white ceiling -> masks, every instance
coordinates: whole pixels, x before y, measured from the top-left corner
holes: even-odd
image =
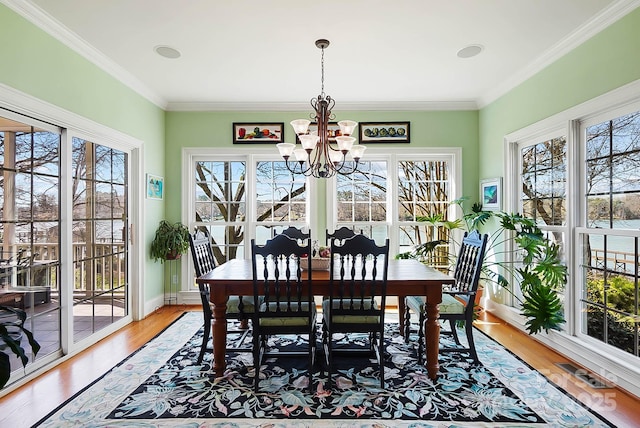
[[[638,6],[638,0],[378,0],[5,0],[0,0],[76,50],[161,107],[173,110],[235,109],[282,110],[309,108],[308,101],[320,93],[320,51],[313,42],[320,38],[330,39],[331,44],[325,51],[325,92],[337,100],[336,110],[460,108],[477,108],[493,100]],[[472,43],[485,47],[481,55],[465,59],[457,58],[457,51]],[[180,59],[168,59],[155,54],[154,46],[166,45],[181,51]]]

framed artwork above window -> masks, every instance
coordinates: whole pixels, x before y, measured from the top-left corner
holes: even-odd
[[[233,123],[233,144],[271,144],[282,143],[284,140],[284,123]]]
[[[410,131],[410,122],[362,122],[359,124],[360,136],[360,143],[409,143],[410,141],[409,135]]]

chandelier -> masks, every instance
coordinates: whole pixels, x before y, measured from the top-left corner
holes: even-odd
[[[298,119],[290,122],[302,146],[296,149],[296,144],[288,143],[276,144],[280,154],[284,159],[288,170],[293,173],[318,178],[328,178],[337,174],[348,175],[357,171],[359,161],[362,157],[366,147],[360,144],[354,145],[356,139],[351,136],[357,126],[357,122],[346,120],[338,122],[340,129],[335,131],[330,128],[330,122],[336,117],[331,113],[336,101],[324,93],[324,49],[329,46],[329,41],[325,39],[319,39],[314,44],[322,51],[321,58],[321,92],[319,96],[311,99],[311,105],[314,110],[310,115],[317,125],[317,132],[309,132],[311,121],[306,119]],[[354,161],[347,163],[347,154]],[[295,156],[295,161],[289,162],[291,155]]]

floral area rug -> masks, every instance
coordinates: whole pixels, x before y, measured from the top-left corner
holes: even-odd
[[[476,346],[482,364],[476,365],[459,354],[440,354],[440,377],[434,382],[429,379],[425,368],[417,363],[415,346],[405,345],[396,324],[389,324],[386,334],[385,388],[380,388],[378,365],[374,361],[362,356],[357,358],[341,355],[332,390],[325,389],[327,375],[321,373],[322,361],[321,355],[311,375],[313,394],[308,393],[309,374],[305,358],[275,358],[266,360],[260,373],[260,392],[256,394],[253,389],[254,374],[251,353],[228,353],[228,370],[223,377],[215,378],[210,373],[211,353],[207,354],[202,365],[196,365],[202,335],[202,314],[189,311],[153,340],[36,425],[42,427],[229,427],[417,427],[537,427],[541,426],[568,427],[603,427],[611,425],[547,382],[545,378],[479,331],[475,330]],[[303,339],[293,336],[272,339],[272,345],[282,347],[306,346]],[[365,340],[341,338],[344,345],[366,345]]]

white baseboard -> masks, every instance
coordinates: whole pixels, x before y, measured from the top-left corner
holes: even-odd
[[[163,306],[164,306],[164,295],[160,295],[149,301],[146,301],[144,307],[144,314],[143,318],[145,318]]]

